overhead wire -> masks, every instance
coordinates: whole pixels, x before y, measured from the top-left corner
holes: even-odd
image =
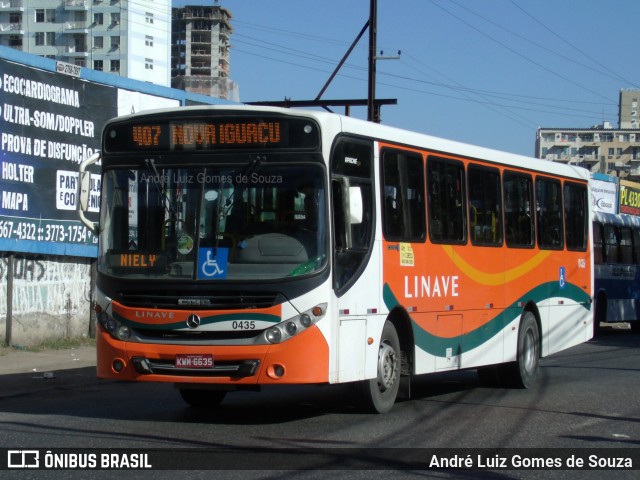
[[[404,62],[405,66],[434,81],[429,81],[422,78],[414,78],[378,69],[378,75],[393,79],[447,89],[458,94],[458,96],[441,94],[436,92],[388,83],[379,82],[380,84],[392,88],[477,103],[499,109],[507,109],[511,115],[517,115],[519,119],[510,118],[518,123],[525,122],[530,126],[536,123],[518,113],[524,110],[593,118],[596,112],[565,107],[564,110],[572,110],[573,114],[557,112],[558,107],[553,104],[541,104],[550,110],[543,110],[489,101],[490,98],[521,104],[531,104],[535,98],[537,105],[541,105],[539,101],[579,103],[589,103],[562,99],[555,99],[540,97],[530,97],[532,100],[522,100],[526,95],[469,88],[435,70],[433,66],[426,67],[429,71],[435,72],[451,83],[437,82],[434,77],[424,71]],[[271,50],[289,56],[327,64],[335,64],[335,59],[321,56],[288,46],[281,45],[234,32],[233,42],[256,48],[268,48],[264,45],[269,45]],[[239,26],[272,34],[327,44],[348,45],[349,42],[325,36],[314,35],[242,21],[234,18],[232,22],[233,26]],[[532,60],[480,30],[468,22],[431,0],[431,3],[479,33],[552,74],[608,101],[608,99],[594,91],[578,84]],[[311,66],[266,55],[253,53],[233,46],[234,51],[243,54],[256,56],[297,67],[330,74],[329,71]],[[538,47],[548,51],[549,49],[518,34],[451,0],[453,4],[490,23]],[[155,6],[129,0],[129,4],[138,6],[145,10],[156,10]],[[359,81],[366,81],[366,79],[339,72],[338,76]],[[367,68],[347,63],[345,67],[356,71],[365,72]],[[537,20],[511,0],[513,4],[535,21]],[[156,9],[162,12],[171,15],[172,9]],[[409,56],[405,49],[403,54],[419,64],[418,59]],[[587,68],[583,63],[573,62]],[[483,101],[477,100],[478,96],[485,99]],[[574,48],[578,47],[564,41]],[[259,43],[254,43],[246,40],[252,40]],[[616,75],[617,80],[623,78]],[[597,63],[603,68],[603,64]],[[605,105],[611,105],[610,101]]]
[[[611,78],[613,78],[627,83],[637,88],[640,88],[637,84],[612,71],[611,68],[606,66],[590,55],[547,26],[544,22],[542,22],[528,12],[514,1],[510,0],[510,2],[532,20],[544,29],[572,48],[583,56],[602,68],[603,70],[612,72]]]
[[[557,77],[575,86],[601,98],[608,99],[598,92],[593,90],[570,79],[565,76],[558,73],[553,70],[521,53],[507,45],[503,42],[482,31],[469,22],[437,3],[433,0],[429,0],[431,4],[448,14],[476,32],[501,46],[515,55],[529,62],[552,75]]]
[[[394,74],[386,74],[398,78],[403,78],[424,83],[428,83],[440,86],[463,93],[469,93],[483,96],[484,97],[492,97],[500,99],[519,103],[541,105],[551,108],[559,108],[571,110],[578,112],[591,113],[595,113],[593,111],[557,105],[558,102],[576,104],[603,105],[612,106],[611,102],[600,102],[584,101],[555,98],[549,98],[537,96],[518,94],[514,94],[478,89],[467,87],[441,73],[436,71],[440,75],[456,85],[440,83],[442,82],[430,82],[423,80],[413,79]],[[407,67],[413,69],[426,76],[430,75],[429,74],[412,66],[407,63]],[[416,58],[406,53],[407,56],[417,63],[425,65]],[[426,67],[435,71],[432,66]],[[540,103],[542,102],[553,102],[551,103]]]
[[[609,69],[600,63],[589,57],[587,57],[603,69],[596,69],[592,66],[580,62],[573,58],[563,54],[552,48],[549,48],[519,33],[509,29],[485,16],[478,13],[454,0],[449,0],[449,2],[490,24],[544,51],[560,58],[565,61],[575,64],[587,70],[591,73],[595,73],[611,79],[619,80],[622,78],[616,74],[611,74]],[[512,1],[511,3],[525,13],[524,10]],[[555,33],[545,25],[535,21],[546,28],[550,32]],[[536,19],[527,14],[532,20]],[[563,38],[556,34],[559,38]]]
[[[328,64],[335,64],[335,59],[314,54],[309,54],[303,50],[295,49],[289,46],[263,40],[236,32],[234,36],[234,43],[238,43],[283,54]],[[377,72],[381,76],[444,88],[462,93],[468,92],[477,95],[494,96],[503,100],[509,100],[509,97],[524,97],[523,95],[513,95],[497,92],[492,92],[474,89],[460,85],[453,85],[435,81],[431,82],[422,78],[413,78],[380,70]],[[467,96],[463,98],[450,95],[446,96],[433,92],[412,88],[405,87],[395,84],[379,82],[380,84],[389,87],[461,100],[469,100],[489,106],[492,102],[488,101],[481,102],[476,99]],[[260,55],[234,47],[234,51],[241,53],[259,56],[271,60],[303,68],[329,73],[329,71],[313,67],[296,62],[281,59],[267,55]],[[520,107],[495,103],[496,107],[511,109],[511,114],[518,114],[514,111],[523,109]],[[362,72],[366,71],[365,67],[345,63],[345,67]],[[365,82],[367,79],[341,73],[339,76]],[[283,30],[271,28],[267,30],[280,34],[295,33]],[[571,109],[575,112],[600,115],[600,112],[595,112],[577,109]],[[531,120],[521,116],[521,120],[526,120],[529,126],[536,124]],[[570,115],[590,118],[594,117],[591,115],[580,115],[576,113]],[[426,72],[410,67],[422,75],[429,76]],[[515,100],[510,100],[525,103],[534,103],[533,101]],[[556,105],[544,105],[557,110]],[[546,113],[558,113],[554,109]],[[253,41],[238,40],[238,38],[247,39]],[[542,111],[539,109],[528,109],[534,111]],[[309,39],[317,40],[310,35]],[[536,97],[539,105],[540,97]],[[433,71],[433,66],[427,68]],[[556,99],[547,99],[551,102]],[[327,37],[322,37],[324,41]]]
[[[467,87],[439,72],[435,72],[456,85],[439,84],[444,88],[458,92],[464,96],[464,100],[481,105],[496,113],[516,122],[521,125],[528,128],[535,128],[538,124],[529,118],[522,115],[522,111],[534,111],[557,115],[570,116],[584,118],[594,118],[590,115],[584,115],[584,113],[594,113],[579,109],[573,109],[575,113],[559,112],[555,110],[543,110],[539,108],[536,109],[524,106],[503,104],[488,100],[488,97],[494,97],[506,100],[513,101],[513,99],[505,98],[505,95]],[[461,100],[461,98],[452,95],[436,94],[432,92],[427,92],[434,95]],[[518,102],[528,104],[540,105],[540,102],[517,100]],[[421,64],[419,60],[405,52],[402,54],[407,56],[415,62]],[[560,108],[553,105],[544,105],[545,107],[556,108]],[[428,73],[415,69],[424,75]],[[416,69],[409,65],[409,68]],[[434,70],[430,66],[429,70]]]

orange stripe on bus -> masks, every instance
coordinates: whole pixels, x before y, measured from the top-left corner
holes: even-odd
[[[488,286],[500,286],[520,278],[527,274],[540,265],[549,257],[551,251],[541,251],[531,258],[520,265],[504,272],[490,273],[481,271],[471,265],[456,252],[455,253],[453,247],[449,245],[443,245],[442,248],[447,255],[458,268],[468,277],[480,284]]]

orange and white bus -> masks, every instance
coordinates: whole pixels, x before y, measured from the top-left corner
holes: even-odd
[[[113,119],[105,125],[102,144],[101,203],[96,289],[98,377],[114,379],[174,383],[188,405],[215,406],[231,391],[270,385],[354,383],[362,406],[377,413],[391,409],[401,385],[413,376],[446,370],[477,369],[482,381],[529,388],[536,379],[540,358],[589,340],[593,332],[589,194],[587,170],[439,139],[330,113],[244,106],[206,106],[157,111]],[[90,174],[86,169],[98,156],[81,165],[80,210],[88,208]]]

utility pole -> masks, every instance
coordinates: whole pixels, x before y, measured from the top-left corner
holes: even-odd
[[[349,115],[350,106],[367,106],[368,111],[367,120],[378,123],[381,121],[380,112],[382,105],[397,105],[397,99],[376,99],[376,60],[399,59],[400,51],[397,57],[376,57],[377,47],[377,0],[370,0],[370,11],[369,18],[354,41],[314,100],[292,100],[287,98],[283,101],[267,101],[245,102],[250,105],[263,105],[276,106],[288,108],[293,107],[320,107],[330,111],[329,106],[345,106],[345,115]],[[365,32],[369,28],[368,87],[368,94],[366,99],[321,100],[322,96]]]
[[[368,120],[376,123],[380,123],[379,111],[376,107],[375,103],[376,71],[377,33],[377,0],[370,0],[369,36],[369,53],[368,76],[368,113],[367,118]]]

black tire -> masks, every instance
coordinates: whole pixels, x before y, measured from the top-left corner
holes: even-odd
[[[636,332],[640,332],[640,321],[636,320],[637,321],[633,321],[629,322],[630,327],[631,331]]]
[[[373,413],[384,413],[390,410],[393,406],[396,400],[400,384],[401,366],[400,344],[396,329],[392,323],[387,321],[384,325],[379,347],[378,358],[377,377],[373,379],[362,381],[361,384],[362,408],[366,411]]]
[[[514,388],[522,388],[527,389],[532,387],[536,381],[539,369],[540,345],[540,335],[538,326],[534,314],[528,311],[523,313],[518,334],[517,357],[516,361],[505,366],[502,377],[507,386]]]
[[[179,391],[182,398],[188,405],[198,408],[212,408],[217,406],[222,402],[225,397],[227,392],[222,390],[190,389],[180,389]]]

